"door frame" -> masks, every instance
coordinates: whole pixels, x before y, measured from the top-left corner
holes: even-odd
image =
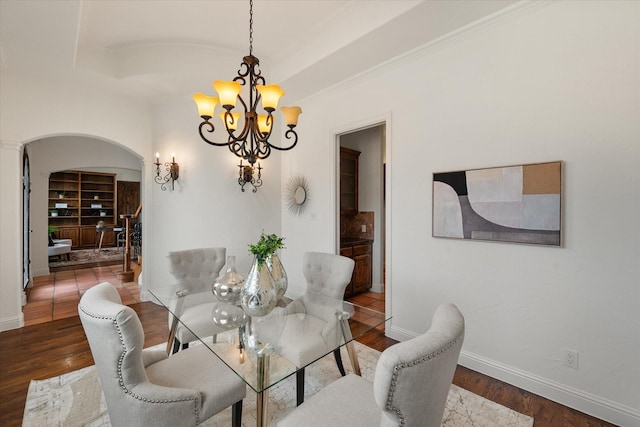
[[[383,114],[365,119],[357,122],[353,122],[332,130],[332,134],[334,142],[334,213],[335,253],[340,254],[340,139],[342,135],[382,125],[384,126],[384,142],[385,146],[383,162],[384,170],[384,240],[383,256],[384,264],[383,279],[385,286],[385,310],[386,316],[392,316],[392,256],[391,252],[392,242],[391,214],[392,198],[392,116],[390,111]]]
[[[23,174],[22,178],[23,188],[23,234],[22,238],[23,250],[22,258],[23,272],[23,290],[31,286],[31,276],[30,241],[31,232],[30,225],[30,197],[31,189],[29,157],[26,148],[23,148]]]

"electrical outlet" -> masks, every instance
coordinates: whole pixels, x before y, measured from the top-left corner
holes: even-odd
[[[362,233],[366,233],[367,229],[367,228],[366,224],[362,224],[361,227],[361,229]]]
[[[563,353],[562,357],[563,365],[567,366],[574,369],[578,369],[578,351],[574,350],[567,349],[563,349]]]

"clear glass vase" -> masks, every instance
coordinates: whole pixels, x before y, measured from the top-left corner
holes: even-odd
[[[274,287],[276,291],[276,295],[277,301],[280,301],[285,294],[288,286],[288,281],[287,274],[281,262],[277,252],[275,252],[267,258],[266,263],[268,268],[270,272],[274,283]]]
[[[245,281],[244,277],[236,271],[235,256],[227,256],[227,269],[224,275],[218,277],[214,282],[212,286],[212,292],[220,301],[232,304],[239,304],[240,300],[242,287]]]
[[[241,303],[242,307],[249,316],[261,317],[267,315],[274,309],[277,302],[276,291],[273,284],[273,280],[265,261],[259,264],[256,257],[254,261],[242,288],[241,295]]]

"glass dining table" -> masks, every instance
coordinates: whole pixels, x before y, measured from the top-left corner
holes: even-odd
[[[285,306],[292,301],[284,298],[269,315],[261,317],[253,317],[246,315],[240,306],[216,301],[211,303],[211,329],[218,331],[222,328],[225,332],[214,334],[193,333],[199,329],[190,326],[190,320],[180,317],[182,298],[189,293],[178,285],[148,288],[154,300],[166,308],[174,316],[166,349],[169,354],[178,322],[191,331],[198,340],[231,369],[256,393],[256,418],[258,427],[267,426],[268,404],[268,390],[292,375],[331,353],[339,352],[340,347],[346,347],[354,373],[360,376],[360,369],[353,341],[375,328],[380,328],[389,318],[383,313],[341,300],[342,308],[334,311],[339,327],[335,329],[339,335],[333,344],[313,354],[312,361],[304,366],[297,366],[278,352],[278,341],[286,321]]]

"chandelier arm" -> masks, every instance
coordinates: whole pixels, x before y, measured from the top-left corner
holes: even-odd
[[[252,121],[247,119],[246,108],[245,109],[245,121],[242,129],[238,135],[232,130],[225,126],[225,130],[227,131],[229,138],[229,144],[231,141],[238,142],[244,141],[246,137],[250,130],[250,122]],[[232,117],[230,110],[225,112],[224,122],[228,123],[230,119],[233,120],[233,115]]]
[[[244,158],[242,154],[241,153],[242,146],[236,141],[230,141],[229,145],[228,146],[230,151],[236,156],[242,159]]]
[[[272,133],[273,129],[273,116],[271,112],[268,112],[267,119],[266,123],[269,129],[269,131],[265,133],[260,132],[258,125],[256,124],[252,130],[253,135],[256,140],[262,143],[268,143],[268,139],[269,139]]]
[[[259,154],[256,156],[257,158],[262,160],[267,158],[270,156],[271,152],[271,148],[270,146],[265,144],[264,146],[264,150],[259,150]]]
[[[291,139],[294,138],[294,139],[291,145],[287,147],[279,147],[272,144],[267,141],[264,143],[267,145],[271,148],[282,151],[285,151],[290,150],[295,147],[298,141],[298,136],[294,129],[290,129],[286,131],[285,136],[287,139]]]
[[[203,128],[208,127],[209,129],[205,130],[209,133],[213,133],[215,129],[213,124],[207,120],[204,120],[199,126],[199,133],[201,138],[207,143],[211,145],[218,146],[227,146],[232,142],[230,141],[226,143],[218,143],[207,138],[205,134],[203,132]]]
[[[271,153],[271,147],[269,146],[267,142],[261,141],[256,144],[252,154],[253,157],[258,160],[263,160],[269,157]]]
[[[246,86],[246,77],[251,75],[251,71],[252,67],[250,64],[251,56],[247,57],[244,57],[239,69],[238,69],[236,78],[234,77],[233,81],[238,81],[242,86]]]
[[[229,146],[230,151],[240,158],[248,161],[252,160],[253,153],[247,148],[247,142],[243,140],[238,140],[236,141],[232,141]]]

